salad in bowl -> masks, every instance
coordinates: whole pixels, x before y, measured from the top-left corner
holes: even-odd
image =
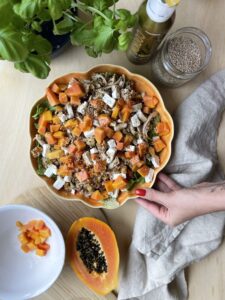
[[[31,146],[31,161],[36,172],[47,184],[50,189],[59,196],[65,199],[78,200],[95,207],[117,208],[130,198],[135,198],[134,189],[142,187],[152,187],[157,174],[168,162],[171,152],[171,143],[173,135],[173,122],[165,107],[162,99],[159,93],[152,83],[140,75],[133,74],[121,67],[109,65],[102,65],[94,68],[85,73],[72,73],[57,79],[47,88],[45,96],[34,105],[31,114],[30,130],[32,139]]]

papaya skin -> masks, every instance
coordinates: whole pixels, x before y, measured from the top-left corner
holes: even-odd
[[[92,290],[96,293],[100,295],[105,295],[109,294],[112,290],[116,288],[118,283],[119,259],[119,252],[117,243],[115,235],[111,228],[105,223],[95,218],[88,217],[84,217],[74,222],[70,228],[68,234],[66,243],[67,249],[67,256],[69,260],[71,266],[74,272],[81,281]],[[105,256],[107,262],[108,270],[106,274],[101,275],[89,273],[89,272],[80,257],[80,253],[76,249],[77,239],[80,231],[83,227],[94,233],[100,244]]]

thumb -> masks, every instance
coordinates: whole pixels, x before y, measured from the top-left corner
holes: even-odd
[[[168,193],[164,193],[156,190],[154,189],[136,189],[135,192],[138,197],[143,199],[157,203],[164,206],[167,206],[168,200]]]

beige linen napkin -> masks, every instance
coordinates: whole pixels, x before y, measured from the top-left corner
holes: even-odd
[[[157,219],[144,208],[139,208],[137,213],[132,242],[129,251],[127,266],[121,281],[118,299],[147,300],[185,300],[187,296],[187,287],[184,275],[184,268],[193,262],[203,258],[219,246],[223,238],[225,226],[225,212],[214,213],[195,218],[172,229]],[[217,73],[204,83],[179,107],[174,116],[175,130],[175,136],[173,144],[173,154],[165,171],[181,185],[188,187],[204,181],[219,181],[224,180],[224,175],[219,165],[217,155],[217,132],[223,111],[225,107],[225,70]]]

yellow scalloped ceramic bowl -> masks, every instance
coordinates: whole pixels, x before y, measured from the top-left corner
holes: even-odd
[[[155,110],[158,111],[161,117],[161,120],[168,123],[170,128],[170,133],[162,138],[166,146],[160,153],[160,167],[156,169],[154,175],[152,183],[144,183],[136,185],[135,188],[151,188],[155,181],[157,175],[166,165],[171,155],[171,143],[173,138],[174,132],[173,120],[165,107],[164,103],[160,94],[156,87],[147,79],[140,75],[129,72],[128,70],[122,67],[108,64],[109,65],[99,65],[92,68],[86,72],[77,72],[68,74],[54,80],[49,86],[50,86],[54,83],[68,83],[72,78],[89,79],[92,74],[95,73],[108,72],[120,74],[124,74],[128,79],[134,81],[135,85],[135,90],[140,92],[144,92],[148,95],[154,95],[160,100]],[[102,207],[111,209],[119,207],[125,203],[128,199],[135,198],[134,191],[124,192],[118,197],[117,201],[104,201],[101,203],[97,203],[92,199],[87,198],[83,196],[73,195],[70,193],[63,190],[57,190],[53,188],[53,179],[43,176],[38,175],[45,183],[50,190],[58,197],[65,200],[80,201],[89,206],[96,208]],[[37,130],[34,125],[35,121],[32,116],[35,112],[37,105],[46,100],[45,94],[42,98],[35,103],[31,110],[30,119],[30,132],[31,140],[30,151],[35,145],[34,138],[37,132]],[[36,174],[37,166],[37,160],[30,155],[31,162],[34,170]]]

